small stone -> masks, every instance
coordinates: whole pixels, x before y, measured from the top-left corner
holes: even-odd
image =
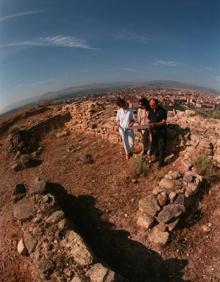
[[[44,277],[48,279],[55,269],[55,265],[52,261],[48,260],[47,260],[44,258],[39,261],[37,266],[39,271],[43,276]]]
[[[21,194],[25,194],[26,192],[26,186],[23,184],[17,184],[14,190],[13,195]]]
[[[206,225],[202,225],[201,228],[204,233],[209,233],[211,230],[211,226]]]
[[[26,255],[27,254],[27,250],[24,244],[24,243],[23,239],[20,239],[18,243],[17,248],[18,253],[22,255]]]
[[[23,198],[15,204],[14,203],[13,210],[14,217],[22,221],[29,219],[33,217],[36,211],[35,212],[34,204],[31,199]]]
[[[184,194],[178,194],[174,201],[175,204],[185,205],[185,199]]]
[[[24,242],[25,246],[27,249],[29,254],[31,254],[35,249],[37,244],[37,240],[29,233],[26,233],[25,231],[24,236]]]
[[[175,180],[181,178],[181,174],[177,171],[175,170],[171,170],[173,171],[169,171],[167,175],[164,177],[171,180]]]
[[[131,180],[133,184],[138,184],[138,180],[133,178],[131,179],[133,180]]]
[[[174,181],[171,180],[164,177],[159,183],[159,186],[166,189],[171,190],[175,187],[175,185]]]
[[[30,188],[29,193],[32,194],[42,194],[46,192],[46,186],[47,186],[46,182],[42,179],[38,177],[36,177],[33,183]]]
[[[176,219],[176,220],[168,224],[167,225],[169,231],[175,230],[174,229],[178,223],[179,222],[179,218]]]
[[[91,154],[86,154],[83,158],[82,160],[84,164],[92,164],[94,162]]]
[[[166,232],[160,230],[156,227],[155,226],[150,234],[149,233],[148,239],[149,239],[151,243],[161,246],[164,246],[167,242],[169,238],[169,234],[170,233]]]
[[[61,230],[68,228],[70,224],[68,220],[65,218],[63,219],[61,219],[57,224],[58,229]]]
[[[171,191],[169,195],[170,201],[172,204],[174,200],[177,194],[177,193],[172,191],[172,193]]]
[[[62,219],[64,218],[64,212],[61,210],[60,210],[53,212],[46,220],[46,222],[52,224],[57,223]]]
[[[147,229],[151,228],[154,223],[154,217],[150,216],[146,214],[142,214],[138,217],[137,224],[138,226],[142,228],[147,230]]]
[[[74,276],[72,280],[69,282],[83,282],[83,280],[78,276]]]
[[[17,172],[18,171],[22,169],[22,168],[19,162],[17,161],[13,162],[13,163],[11,167],[13,170]]]
[[[161,222],[156,226],[160,231],[164,232],[168,229],[167,228],[166,224],[165,224],[162,222]]]
[[[168,196],[166,192],[161,192],[163,193],[158,194],[157,199],[160,206],[162,207],[168,204]]]
[[[91,282],[101,282],[106,281],[111,282],[116,281],[115,278],[115,273],[102,265],[101,263],[98,263],[94,265],[87,271],[86,276],[89,277]]]

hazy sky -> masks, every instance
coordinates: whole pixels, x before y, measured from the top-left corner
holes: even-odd
[[[61,89],[65,87],[97,82],[105,82],[161,80],[176,80],[206,86],[220,90],[220,0],[99,0],[0,0],[0,109],[13,102],[52,90]]]

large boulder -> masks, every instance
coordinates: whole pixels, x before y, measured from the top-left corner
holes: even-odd
[[[158,204],[157,200],[155,196],[149,196],[145,198],[144,198],[139,201],[139,210],[144,213],[151,216],[155,216],[160,210],[161,209],[159,205]]]
[[[65,248],[69,249],[70,254],[75,262],[80,265],[82,266],[86,266],[92,264],[94,259],[92,254],[91,253],[91,252],[85,244],[82,238],[77,233],[72,230],[70,230],[63,241],[62,244]]]
[[[157,216],[159,222],[168,223],[173,221],[179,217],[179,216],[185,212],[185,207],[183,205],[177,204],[170,204],[166,206],[165,206],[162,211],[158,214],[158,218]]]
[[[36,211],[34,205],[34,204],[32,200],[27,198],[24,198],[14,204],[13,211],[14,217],[22,221],[27,220],[33,217]]]

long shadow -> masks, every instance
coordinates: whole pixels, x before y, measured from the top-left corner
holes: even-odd
[[[167,162],[169,163],[173,163],[179,156],[180,151],[182,151],[185,147],[187,140],[185,136],[190,133],[190,129],[188,128],[182,128],[177,124],[173,123],[167,125],[167,135],[166,156],[168,156],[172,154],[174,154],[174,156]],[[182,147],[180,146],[181,144],[181,138],[183,142]]]
[[[57,197],[61,206],[65,213],[66,217],[73,222],[77,232],[83,237],[98,258],[124,277],[133,282],[178,282],[185,281],[182,277],[182,271],[187,264],[187,260],[172,259],[164,260],[162,258],[158,253],[146,247],[140,243],[129,239],[129,233],[122,230],[115,230],[113,224],[101,220],[102,212],[95,207],[95,197],[84,195],[76,197],[67,193],[63,187],[56,183],[50,183],[48,186],[48,191]]]

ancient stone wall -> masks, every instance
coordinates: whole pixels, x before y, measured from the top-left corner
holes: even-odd
[[[50,131],[57,128],[64,127],[65,123],[70,120],[71,117],[69,112],[62,112],[37,122],[28,127],[24,128],[18,128],[13,132],[9,136],[9,151],[15,153],[15,159],[13,165],[12,163],[12,168],[16,171],[24,168],[30,166],[35,163],[35,160],[40,153],[42,148],[41,149],[40,143],[41,139]]]
[[[62,209],[59,205],[59,200],[53,194],[48,183],[37,177],[29,188],[23,184],[18,184],[15,189],[12,198],[14,203],[13,208],[14,217],[17,219],[23,231],[24,236],[20,240],[17,247],[18,251],[21,255],[28,255],[36,268],[38,277],[33,277],[33,281],[67,281],[76,282],[85,281],[98,282],[125,281],[123,278],[101,262],[92,252],[83,239],[75,230],[74,224],[67,219]]]

